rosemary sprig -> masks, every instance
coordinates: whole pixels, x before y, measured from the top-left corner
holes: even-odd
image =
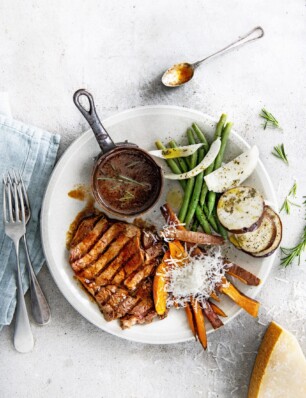
[[[280,128],[280,126],[278,120],[269,112],[264,108],[263,108],[259,116],[263,118],[265,121],[263,124],[264,129],[268,128],[266,127],[271,127]]]
[[[297,193],[297,182],[295,181],[293,185],[288,194],[288,196],[291,196],[296,197]]]
[[[275,145],[272,152],[272,156],[273,155],[278,158],[282,160],[282,161],[288,165],[289,165],[288,158],[287,159],[287,154],[285,152],[284,145],[283,143],[276,146]]]
[[[285,248],[281,247],[281,251],[283,255],[281,259],[281,266],[287,267],[288,266],[292,264],[295,260],[296,259],[298,259],[298,265],[300,265],[301,254],[306,250],[306,225],[305,225],[300,241],[297,245],[292,248]],[[303,196],[305,199],[303,203],[305,207],[305,211],[306,209],[306,196]],[[305,221],[306,219],[306,213],[305,215]]]
[[[295,247],[291,248],[281,248],[281,251],[284,256],[281,260],[281,266],[287,267],[288,266],[292,264],[295,260],[296,259],[298,259],[298,265],[300,265],[300,260],[302,252],[306,250],[306,227],[305,225],[304,230],[300,241]]]
[[[135,185],[146,186],[149,184],[147,183],[143,183],[126,176],[122,175],[119,174],[118,177],[119,179],[127,182],[134,183]]]
[[[129,191],[126,191],[123,197],[118,200],[121,202],[126,202],[131,200],[135,198],[135,195]]]
[[[106,180],[119,182],[128,183],[132,183],[136,185],[145,186],[143,187],[150,185],[147,183],[143,183],[126,176],[122,175],[119,175],[115,177],[99,177],[98,180]]]
[[[135,161],[130,163],[125,167],[130,168],[131,168],[135,166],[141,162],[139,161]]]
[[[113,181],[118,181],[118,179],[113,177],[99,177],[96,179],[101,180],[105,180],[108,181],[106,180]]]
[[[301,206],[291,201],[289,198],[291,196],[295,198],[296,196],[297,186],[297,182],[295,181],[293,185],[285,199],[280,209],[280,213],[283,209],[287,214],[290,214],[291,207],[290,206],[292,205],[298,207],[300,207]]]

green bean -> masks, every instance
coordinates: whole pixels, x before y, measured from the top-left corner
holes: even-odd
[[[195,178],[195,183],[188,211],[185,220],[187,226],[190,223],[193,218],[195,213],[196,207],[198,205],[200,197],[204,174],[205,173],[201,172]],[[201,162],[205,155],[204,148],[200,148],[198,151],[198,163]]]
[[[174,174],[181,174],[182,172],[182,171],[176,162],[172,159],[167,159],[166,162],[169,167]],[[156,141],[155,144],[158,150],[164,150],[167,148],[160,142],[162,141]],[[184,191],[186,187],[186,181],[184,180],[179,180],[180,183],[183,189]]]
[[[221,236],[226,240],[228,237],[228,233],[227,231],[220,222],[216,213],[215,218],[218,226],[218,230]]]
[[[196,199],[202,208],[203,205],[205,200],[205,188],[203,191],[203,183],[204,183],[203,179],[204,173],[202,172],[196,177],[196,181],[192,201],[193,206],[190,211],[189,218],[187,213],[187,219],[191,219],[195,211],[195,209],[197,202],[195,205]],[[199,151],[199,162],[202,160],[209,149],[209,145],[204,134],[195,122],[194,124],[193,122],[192,127],[200,142],[204,144],[202,148]]]
[[[205,182],[205,180],[203,180],[203,181],[200,197],[199,203],[201,207],[202,208],[205,202],[205,200],[208,190],[207,186]]]
[[[195,181],[195,179],[193,178],[191,178],[187,180],[187,182],[184,194],[182,206],[181,206],[178,217],[181,223],[185,222],[186,215],[188,210],[189,202],[192,194]]]
[[[182,205],[180,210],[179,213],[178,217],[181,222],[185,222],[186,217],[189,206],[189,203],[192,195],[195,182],[195,178],[193,177],[189,179],[188,178],[187,182]],[[197,154],[196,152],[190,156],[190,169],[192,169],[196,166],[197,160]],[[194,144],[195,142],[192,131],[191,129],[188,129],[187,132],[188,141],[190,145]],[[190,218],[189,223],[191,220]]]
[[[204,213],[203,212],[199,205],[197,205],[195,213],[197,218],[204,232],[208,234],[211,234],[211,229],[207,220]]]
[[[191,229],[192,231],[196,231],[198,230],[199,222],[196,218],[193,222]]]
[[[187,163],[184,158],[178,158],[176,159],[183,173],[184,171],[184,173],[188,172],[189,168],[188,164]],[[172,148],[174,148],[178,147],[177,143],[173,140],[171,140],[168,145]]]
[[[192,169],[196,167],[197,163],[198,156],[197,152],[196,152],[189,156],[190,162],[190,169]],[[193,134],[193,132],[191,128],[190,127],[187,131],[188,142],[190,146],[191,145],[196,144]]]
[[[231,131],[232,123],[227,123],[222,132],[221,145],[219,152],[215,160],[214,165],[214,170],[218,169],[221,166],[225,150],[229,136]],[[211,191],[208,193],[207,204],[209,212],[209,216],[211,214],[214,208],[216,199],[216,193]]]
[[[193,130],[197,136],[199,141],[200,142],[204,144],[203,146],[205,154],[207,153],[209,149],[209,145],[205,136],[199,127],[196,123],[193,123],[192,126]]]
[[[214,170],[215,170],[222,166],[221,165],[223,160],[223,158],[227,143],[231,130],[233,123],[229,122],[225,125],[225,126],[222,132],[221,139],[221,146],[218,154],[215,160],[214,165]]]
[[[214,231],[218,233],[219,231],[217,221],[215,219],[214,214],[209,215],[208,209],[206,205],[204,203],[203,207],[203,211],[209,223],[214,230]]]

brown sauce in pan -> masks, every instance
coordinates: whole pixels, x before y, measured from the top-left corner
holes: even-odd
[[[144,211],[154,203],[160,191],[161,180],[160,175],[160,170],[152,160],[142,152],[134,150],[128,151],[122,151],[114,152],[101,161],[96,170],[94,177],[94,181],[96,193],[105,207],[116,212],[128,214],[132,215]]]

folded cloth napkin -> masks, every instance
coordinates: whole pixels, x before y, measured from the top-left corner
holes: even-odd
[[[28,192],[29,199],[31,207],[32,216],[27,226],[27,237],[30,255],[35,273],[38,273],[44,261],[43,253],[41,244],[39,219],[43,196],[51,173],[55,162],[60,139],[59,135],[55,135],[39,129],[0,115],[0,177],[9,169],[18,169],[23,179]],[[2,326],[10,324],[13,316],[16,304],[16,260],[15,251],[11,240],[5,236],[2,220],[0,218],[0,331]],[[20,250],[21,272],[22,276],[24,293],[28,289],[29,283],[24,250],[21,241]],[[0,189],[0,214],[2,219],[3,199],[3,188],[1,180]]]

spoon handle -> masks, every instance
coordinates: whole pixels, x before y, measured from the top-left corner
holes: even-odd
[[[262,27],[258,26],[251,30],[251,31],[234,42],[230,44],[222,49],[208,56],[201,60],[194,63],[193,66],[195,68],[199,66],[200,64],[209,59],[239,46],[241,46],[246,43],[249,42],[256,40],[264,36],[264,31]]]

